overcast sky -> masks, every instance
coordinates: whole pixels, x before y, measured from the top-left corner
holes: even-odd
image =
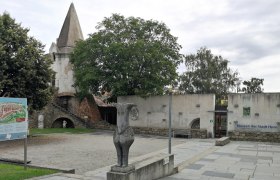
[[[171,29],[171,35],[178,37],[178,41],[183,47],[181,53],[186,54],[195,53],[200,47],[205,46],[210,49],[216,55],[221,55],[230,61],[230,67],[239,72],[242,80],[247,80],[253,77],[264,78],[264,88],[265,92],[280,92],[280,0],[0,0],[0,13],[7,11],[17,22],[22,24],[22,26],[30,28],[30,35],[41,41],[46,47],[47,52],[52,42],[55,42],[59,34],[71,2],[73,2],[75,6],[85,39],[89,33],[96,32],[95,26],[105,17],[109,17],[113,13],[118,13],[127,17],[129,16],[140,17],[147,20],[151,19],[163,22]],[[180,67],[180,72],[184,69]]]

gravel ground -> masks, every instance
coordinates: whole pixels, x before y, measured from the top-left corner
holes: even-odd
[[[42,135],[34,137],[30,137],[28,140],[28,160],[30,160],[32,165],[51,166],[59,168],[72,168],[76,170],[76,174],[82,174],[88,171],[91,171],[106,166],[114,164],[117,160],[115,146],[114,148],[112,137],[113,132],[102,131],[98,131],[91,134],[60,134]],[[131,147],[129,156],[132,158],[163,149],[168,147],[168,139],[164,137],[152,136],[136,135],[135,140]],[[0,142],[0,158],[23,159],[23,140],[19,140],[15,141],[10,141]],[[186,142],[184,139],[176,139],[172,139],[172,145],[175,145]]]

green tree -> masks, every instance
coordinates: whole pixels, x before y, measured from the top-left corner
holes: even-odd
[[[251,80],[245,81],[244,80],[242,84],[246,87],[244,87],[243,86],[242,91],[246,93],[261,93],[263,92],[263,88],[262,87],[264,79],[255,78],[251,78]]]
[[[38,110],[45,106],[51,94],[49,84],[51,80],[52,72],[50,68],[51,61],[48,57],[44,55],[43,46],[40,42],[33,38],[28,36],[28,29],[21,27],[21,25],[16,23],[14,19],[12,19],[8,13],[3,13],[3,15],[0,14],[0,97],[17,97],[28,98],[29,107],[32,109]]]
[[[231,89],[235,88],[238,81],[238,71],[232,71],[228,66],[229,60],[224,59],[220,56],[213,55],[209,49],[203,47],[198,50],[196,54],[191,54],[186,56],[185,59],[186,72],[183,73],[180,77],[180,84],[179,89],[186,93],[198,93],[200,94],[213,93],[220,97],[227,94]]]
[[[182,60],[182,56],[179,52],[181,47],[177,42],[177,38],[171,35],[169,30],[164,23],[160,23],[153,20],[144,20],[140,18],[131,17],[127,18],[118,14],[114,14],[110,17],[105,19],[98,24],[96,33],[91,34],[87,40],[78,42],[71,56],[71,61],[74,66],[74,72],[76,81],[75,84],[82,93],[91,93],[95,94],[98,92],[111,92],[113,97],[124,95],[139,95],[143,96],[161,94],[163,93],[164,86],[171,84],[177,77],[176,69]]]

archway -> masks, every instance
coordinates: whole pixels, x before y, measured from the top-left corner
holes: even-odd
[[[54,128],[63,128],[63,124],[65,124],[65,128],[75,128],[74,124],[70,119],[62,117],[63,118],[59,118],[57,119],[53,122],[51,127]]]
[[[200,118],[197,118],[193,120],[190,124],[191,129],[200,129]]]

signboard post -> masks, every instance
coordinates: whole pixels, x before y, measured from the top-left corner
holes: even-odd
[[[28,122],[28,118],[27,99],[25,98],[0,98],[0,141],[12,140],[19,139],[24,139],[24,160],[25,168],[26,170],[27,160],[27,140]]]

